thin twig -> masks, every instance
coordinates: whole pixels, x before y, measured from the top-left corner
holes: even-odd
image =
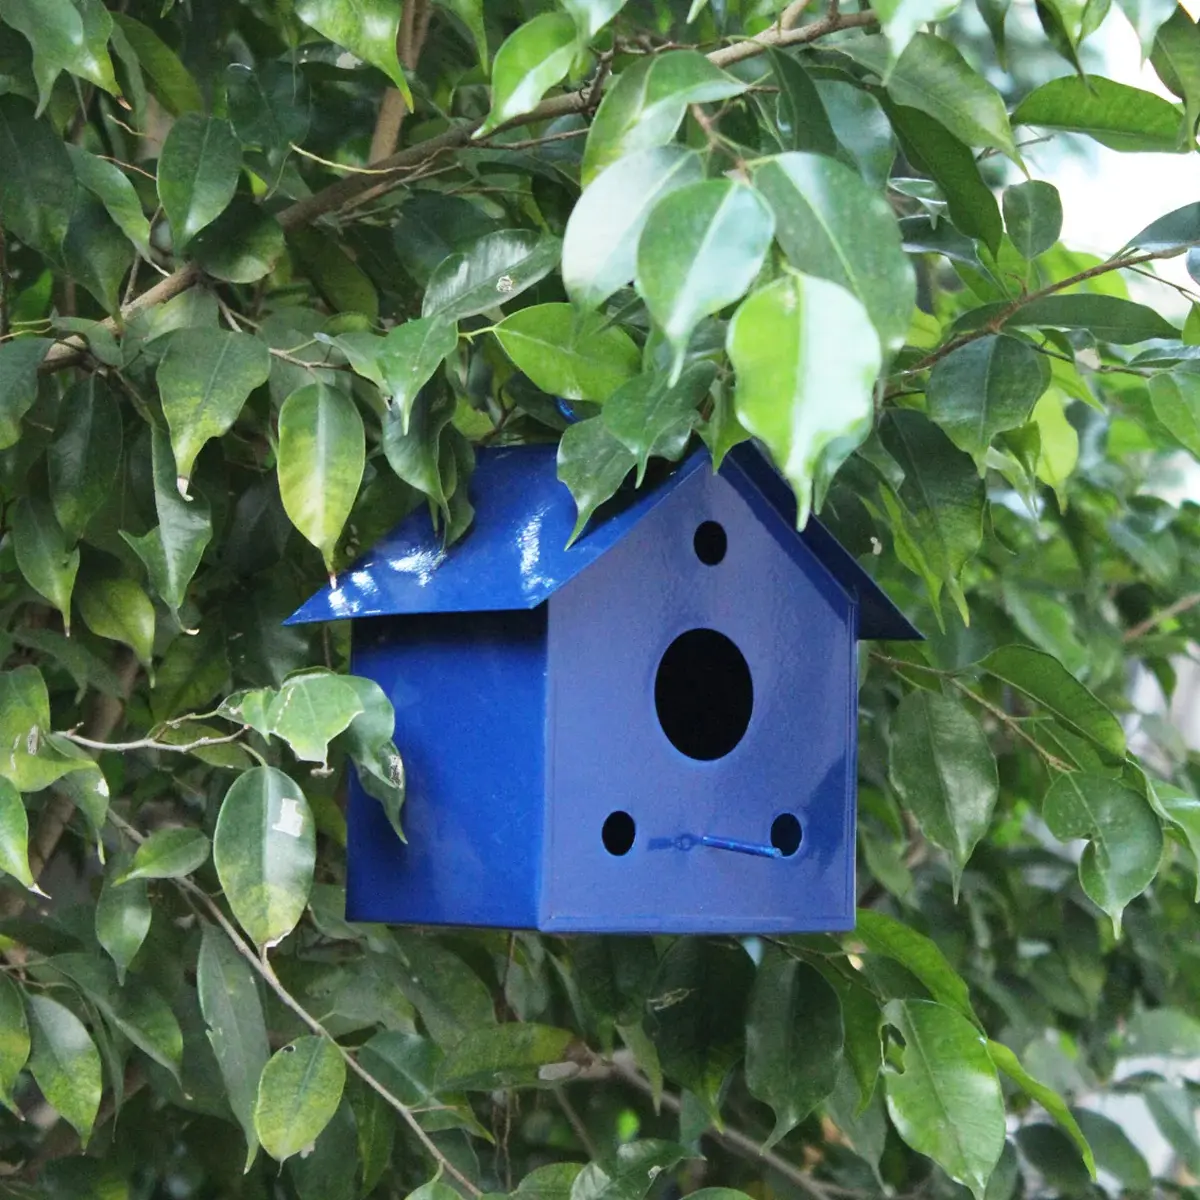
[[[242,737],[247,727],[243,727],[233,734],[216,737],[204,737],[188,743],[180,744],[162,742],[150,737],[122,743],[113,743],[97,740],[71,732],[66,732],[59,735],[78,745],[88,748],[102,751],[125,752],[147,749],[181,753],[188,753],[198,748],[232,743]]]
[[[1192,593],[1179,599],[1133,626],[1124,632],[1122,640],[1127,643],[1136,640],[1160,625],[1200,604],[1200,593]]]
[[[595,1160],[600,1157],[598,1150],[585,1125],[570,1100],[567,1096],[563,1087],[559,1086],[552,1090],[556,1100],[589,1158]]]

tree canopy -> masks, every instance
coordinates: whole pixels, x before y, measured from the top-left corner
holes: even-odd
[[[1200,307],[1155,264],[1181,255],[1200,281],[1200,203],[1114,235],[1106,259],[1063,245],[1060,193],[1029,165],[1068,133],[1126,154],[1197,152],[1200,28],[1170,0],[1037,0],[1036,16],[1003,0],[546,0],[0,0],[0,1105],[0,1197],[470,1200],[497,1193],[544,1200],[926,1197],[1190,1193],[1200,1172],[1194,1093],[1183,1068],[1200,1053],[1200,770],[1178,731],[1130,701],[1133,680],[1151,680],[1169,700],[1200,624],[1200,511],[1172,481],[1200,454]],[[344,794],[352,772],[404,835],[404,752],[383,690],[349,674],[347,626],[283,627],[296,605],[414,510],[450,544],[472,536],[471,478],[477,447],[553,441],[583,538],[615,495],[655,482],[701,442],[715,460],[755,437],[795,491],[801,523],[816,512],[928,637],[862,647],[857,927],[851,934],[762,938],[584,937],[351,925],[344,919]],[[1103,78],[1089,53],[1101,24],[1140,44],[1162,93]],[[1171,1148],[1161,1162],[1110,1114],[1133,1097]]]

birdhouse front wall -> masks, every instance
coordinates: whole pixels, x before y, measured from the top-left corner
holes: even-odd
[[[854,905],[854,807],[856,759],[856,606],[771,507],[754,503],[756,494],[706,470],[694,472],[619,543],[549,600],[546,760],[548,809],[540,926],[549,930],[669,931],[798,931],[852,928]]]
[[[408,843],[400,842],[380,806],[352,777],[348,809],[347,915],[350,920],[534,928],[537,924],[543,824],[546,651],[546,608],[529,611],[411,615],[363,619],[355,624],[352,670],[381,684],[396,710],[395,739],[406,761],[407,798],[402,814]]]

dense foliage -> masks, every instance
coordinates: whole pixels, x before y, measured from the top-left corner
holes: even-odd
[[[1121,151],[1192,152],[1200,102],[1200,29],[1168,0],[1038,0],[1039,33],[1003,0],[883,0],[853,12],[832,0],[404,0],[0,0],[0,868],[4,869],[0,995],[0,1194],[24,1197],[451,1198],[501,1192],[555,1200],[623,1200],[717,1188],[709,1197],[1008,1196],[1188,1190],[1200,1169],[1193,1096],[1179,1063],[1200,1053],[1200,771],[1171,727],[1131,711],[1131,681],[1152,677],[1167,697],[1200,620],[1200,513],[1171,499],[1171,473],[1200,452],[1200,313],[1152,278],[1155,260],[1186,254],[1200,279],[1200,204],[1167,215],[1099,260],[1062,246],[1059,193],[1026,173],[1022,150],[1070,130]],[[760,439],[808,511],[823,517],[928,636],[926,643],[863,647],[860,737],[860,920],[854,934],[770,939],[584,938],[351,926],[343,919],[344,791],[351,770],[403,829],[403,752],[381,689],[347,674],[347,628],[285,629],[282,618],[402,516],[421,506],[450,542],[473,536],[469,481],[477,445],[554,440],[582,530],[614,492],[653,481],[702,440],[717,460],[749,435]],[[1086,38],[1108,20],[1136,39],[1176,102],[1088,73]],[[1159,1179],[1105,1106],[1119,1092],[1141,1097],[1174,1155]]]

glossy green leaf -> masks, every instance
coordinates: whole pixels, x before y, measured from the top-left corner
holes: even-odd
[[[1120,151],[1174,151],[1177,147],[1181,115],[1173,105],[1156,94],[1093,75],[1085,79],[1071,76],[1053,80],[1035,89],[1017,107],[1012,116],[1013,124],[1086,133],[1102,144]]]
[[[195,80],[174,51],[169,47],[146,25],[122,12],[114,12],[111,17],[135,54],[140,67],[153,82],[155,96],[173,116],[202,111],[205,107],[203,94]]]
[[[138,880],[183,878],[193,873],[208,860],[210,849],[209,838],[199,830],[185,827],[156,830],[138,848],[129,867],[115,881],[120,884]]]
[[[625,5],[626,0],[561,0],[562,6],[575,20],[581,38],[589,40],[614,18]]]
[[[21,436],[21,419],[33,404],[37,395],[38,369],[52,344],[49,339],[22,337],[0,343],[0,450],[14,446]]]
[[[48,501],[24,495],[17,503],[12,514],[12,544],[20,571],[28,583],[62,614],[65,630],[69,635],[71,622],[71,599],[80,560],[79,550],[71,549]]]
[[[62,246],[63,259],[67,272],[90,293],[108,313],[116,313],[120,306],[122,284],[135,258],[133,246],[109,216],[104,206],[87,191],[82,189],[76,192],[75,203]]]
[[[94,513],[100,509],[109,496],[120,468],[123,449],[122,419],[118,399],[107,382],[97,374],[92,374],[72,386],[65,395],[55,439],[47,450],[47,463],[54,514],[68,542],[72,543],[80,537]]]
[[[880,343],[866,311],[856,298],[840,286],[818,278],[790,274],[751,294],[739,307],[728,329],[727,350],[736,373],[735,412],[745,429],[763,441],[797,496],[797,526],[803,527],[811,510],[814,485],[820,488],[869,431],[874,409],[872,391],[881,363]]]
[[[673,380],[678,378],[692,331],[703,317],[713,314],[741,297],[757,276],[773,237],[775,221],[771,210],[754,188],[729,180],[710,180],[688,184],[659,199],[651,209],[638,243],[635,285],[674,351]]]
[[[495,335],[510,358],[542,391],[568,399],[602,402],[623,383],[639,372],[640,358],[637,348],[626,332],[593,314],[580,314],[567,304],[544,304],[525,308],[507,317],[494,328]]]
[[[61,71],[67,71],[116,95],[118,91],[106,45],[113,20],[102,4],[90,0],[85,4],[74,4],[69,0],[0,0],[0,19],[27,37],[33,52],[33,72],[37,82],[39,97],[39,110],[46,108],[55,81]]]
[[[1077,1107],[1072,1112],[1084,1136],[1094,1152],[1096,1167],[1117,1182],[1128,1193],[1147,1193],[1152,1186],[1151,1172],[1143,1155],[1119,1124],[1104,1115]]]
[[[682,456],[699,419],[698,409],[710,391],[717,371],[711,362],[699,361],[686,366],[674,386],[664,374],[643,373],[618,388],[605,404],[602,416],[605,427],[636,457],[638,472],[636,483],[640,486],[650,458],[656,456],[676,461]]]
[[[247,1140],[247,1168],[255,1156],[258,1144],[254,1115],[259,1081],[270,1054],[267,1030],[261,1000],[252,970],[223,933],[207,923],[204,927],[197,965],[197,990],[208,1037],[229,1097],[229,1102]]]
[[[942,1005],[922,1000],[892,1000],[885,1008],[885,1020],[897,1029],[904,1041],[902,1069],[885,1072],[887,1109],[899,1135],[914,1149],[932,1158],[952,1179],[970,1189],[976,1200],[983,1200],[988,1180],[999,1159],[1005,1143],[1005,1111],[999,1081],[982,1036],[966,1019]]]
[[[557,477],[571,492],[577,508],[577,520],[570,541],[579,537],[596,509],[614,494],[637,464],[637,457],[607,426],[599,416],[567,426],[560,441],[557,454]]]
[[[177,248],[181,248],[222,213],[233,199],[242,165],[242,147],[225,120],[186,113],[174,123],[164,143],[158,164],[158,194],[171,227]]]
[[[16,95],[0,95],[0,158],[6,165],[0,176],[0,219],[8,232],[27,245],[51,256],[58,256],[73,212],[76,186],[71,160],[65,147],[47,122],[35,119],[33,106]]]
[[[776,110],[776,118],[781,136],[787,149],[836,156],[838,152],[838,140],[816,84],[797,56],[772,47],[767,53],[780,90]]]
[[[0,776],[8,780],[21,792],[34,792],[50,786],[68,774],[93,768],[94,764],[82,751],[68,743],[66,749],[50,735],[51,725],[50,701],[45,682],[38,668],[28,664],[0,673],[0,744],[7,749],[0,757]]]
[[[526,230],[498,230],[477,240],[460,253],[451,255],[442,261],[430,277],[422,305],[422,317],[436,317],[447,324],[494,309],[521,294],[551,272],[558,262],[562,246],[556,238]]]
[[[1043,801],[1043,816],[1051,832],[1059,839],[1089,838],[1079,863],[1079,879],[1085,893],[1112,919],[1115,930],[1119,933],[1124,906],[1145,890],[1157,872],[1163,849],[1163,834],[1160,821],[1142,795],[1109,776],[1096,773],[1073,773],[1059,776],[1051,786]]]
[[[1096,1164],[1092,1150],[1078,1123],[1061,1095],[1026,1071],[1015,1053],[1006,1046],[990,1039],[987,1044],[988,1053],[996,1067],[1013,1081],[1032,1099],[1042,1106],[1054,1119],[1075,1144],[1093,1179],[1096,1175]]]
[[[77,181],[102,203],[111,218],[144,257],[149,257],[150,224],[143,211],[140,199],[126,174],[115,164],[72,145],[67,146]]]
[[[1200,30],[1183,7],[1171,5],[1171,0],[1125,0],[1122,7],[1138,29],[1144,55],[1149,52],[1153,68],[1167,88],[1184,101],[1184,117],[1178,140],[1181,150],[1192,145],[1197,121],[1200,117]],[[1128,6],[1136,6],[1138,10],[1136,20]]]
[[[1146,306],[1116,297],[1102,295],[1071,294],[1047,296],[1033,301],[1017,310],[1007,323],[1022,326],[1044,326],[1086,330],[1100,340],[1125,345],[1156,338],[1178,338],[1179,331],[1154,310]]]
[[[1003,212],[1007,232],[1015,247],[1027,260],[1031,260],[1052,247],[1057,241],[1061,232],[1063,216],[1061,199],[1057,190],[1052,184],[1042,181],[1030,180],[1006,188],[1003,195]]]
[[[218,815],[213,841],[213,860],[226,898],[238,922],[258,947],[275,945],[290,933],[302,916],[312,882],[315,857],[315,829],[308,803],[299,787],[284,773],[272,767],[257,767],[239,776],[227,792]]]
[[[700,154],[677,145],[651,147],[620,158],[594,179],[572,211],[566,227],[562,249],[562,273],[564,286],[573,302],[584,308],[595,308],[635,276],[638,241],[656,201],[679,188],[703,179],[703,163]]]
[[[1200,455],[1200,377],[1182,371],[1156,374],[1148,381],[1149,393],[1155,415],[1158,419],[1182,445],[1194,455]]]
[[[929,414],[958,447],[980,461],[998,433],[1024,425],[1030,420],[1035,404],[1050,382],[1049,362],[1025,342],[1012,337],[990,335],[960,347],[937,363],[930,375],[926,390]]]
[[[1123,760],[1126,750],[1125,736],[1120,723],[1110,710],[1076,679],[1051,655],[1027,646],[1010,645],[1001,647],[981,660],[980,665],[985,671],[1015,688],[1048,712],[1070,731],[1092,743],[1114,761]]]
[[[485,136],[506,122],[533,109],[549,89],[559,83],[567,74],[575,58],[577,33],[574,20],[564,13],[546,12],[521,25],[509,36],[496,53],[492,68],[492,104],[487,117],[474,136]]]
[[[380,802],[395,832],[402,840],[401,809],[407,794],[404,763],[393,741],[395,718],[392,703],[377,682],[360,676],[342,676],[342,681],[353,690],[362,709],[350,722],[342,740],[354,765],[363,790]]]
[[[915,273],[902,249],[898,224],[886,200],[849,168],[823,155],[791,153],[770,158],[755,170],[754,181],[775,212],[778,240],[792,265],[799,270],[837,283],[854,293],[866,308],[885,350],[892,353],[905,343],[916,299]]]
[[[486,75],[489,64],[489,50],[485,17],[484,0],[435,0],[439,5],[456,16],[462,23],[473,42],[481,67]]]
[[[723,100],[743,93],[747,85],[716,67],[701,54],[692,50],[674,50],[645,56],[621,72],[599,106],[587,138],[582,167],[582,182],[586,188],[604,168],[627,154],[671,142],[689,105]]]
[[[270,274],[285,254],[286,244],[282,228],[273,215],[245,197],[236,196],[231,204],[189,244],[189,252],[198,265],[208,274],[217,279],[235,283],[254,283]]]
[[[339,391],[316,382],[290,394],[279,414],[278,478],[283,505],[294,526],[322,553],[327,569],[331,570],[334,551],[355,499],[363,473],[365,457],[365,437],[362,420],[352,400]]]
[[[381,345],[377,361],[383,388],[390,396],[390,404],[400,415],[402,429],[407,432],[410,415],[418,393],[434,374],[446,358],[453,353],[457,344],[457,328],[453,322],[440,315],[411,320],[392,329]]]
[[[835,1087],[842,1058],[844,1036],[840,998],[816,969],[772,946],[760,963],[749,1003],[746,1028],[746,1083],[752,1095],[773,1108],[776,1126],[764,1146],[770,1148],[801,1122]]]
[[[743,1052],[744,1020],[755,973],[749,958],[740,945],[688,938],[676,940],[662,957],[647,1005],[650,1013],[649,1029],[667,1077],[694,1093],[709,1113],[717,1112],[717,1100],[726,1077]]]
[[[1151,54],[1159,27],[1177,10],[1172,0],[1118,0],[1118,5],[1133,27],[1138,37],[1142,52],[1143,59]]]
[[[180,489],[185,491],[197,456],[208,440],[222,435],[232,426],[250,393],[267,381],[271,360],[267,345],[260,339],[246,334],[220,330],[183,329],[175,333],[157,371],[157,380],[180,479]]]
[[[1148,1086],[1142,1095],[1159,1131],[1166,1139],[1184,1167],[1191,1173],[1200,1168],[1200,1139],[1197,1134],[1193,1099],[1185,1086],[1169,1083],[1159,1083]]]
[[[20,791],[6,778],[0,777],[0,870],[14,878],[25,887],[42,895],[31,872],[28,857],[28,819]]]
[[[958,9],[958,0],[883,0],[878,9],[882,29],[894,55],[901,55],[913,37],[927,24],[945,20]]]
[[[9,974],[5,973],[0,978],[0,1102],[13,1112],[17,1111],[14,1089],[30,1055],[31,1041],[29,1025],[22,991]]]
[[[144,943],[152,922],[152,912],[146,883],[142,880],[123,884],[114,876],[106,876],[95,909],[95,929],[97,941],[113,961],[116,971],[119,985],[124,985],[127,970]]]
[[[999,789],[996,762],[982,728],[958,701],[927,691],[914,691],[904,698],[894,714],[890,729],[889,778],[903,804],[913,813],[926,837],[948,852],[956,894],[963,869],[990,824]]]
[[[307,1150],[331,1119],[339,1104],[345,1084],[346,1066],[336,1046],[324,1037],[306,1036],[297,1039],[276,1052],[266,1064],[259,1081],[254,1111],[254,1124],[260,1142],[270,1155],[280,1161]]]
[[[534,1085],[543,1080],[553,1080],[556,1076],[545,1071],[564,1060],[574,1035],[568,1030],[530,1023],[511,1023],[470,1031],[449,1050],[438,1071],[439,1088],[450,1090],[491,1090]]]
[[[311,122],[311,93],[304,75],[297,67],[283,62],[267,62],[253,69],[239,63],[230,64],[225,73],[230,120],[235,134],[245,145],[256,146],[267,152],[286,153],[294,143],[303,143],[308,134]]]
[[[1066,417],[1064,398],[1055,389],[1051,389],[1038,401],[1033,414],[1033,424],[1037,431],[1039,447],[1036,463],[1036,472],[1038,479],[1054,488],[1061,510],[1065,503],[1064,485],[1074,471],[1078,461],[1079,451],[1078,433]]]
[[[398,477],[430,498],[445,519],[449,521],[449,505],[441,469],[441,446],[448,438],[447,428],[455,410],[455,400],[446,391],[426,389],[418,394],[411,411],[406,431],[400,411],[389,409],[383,420],[383,448],[389,464]]]
[[[46,1099],[78,1132],[82,1143],[86,1146],[98,1111],[102,1092],[102,1084],[100,1056],[86,1028],[70,1010],[47,996],[34,994],[27,997],[32,1042],[29,1069]]]
[[[1184,250],[1200,242],[1200,204],[1193,203],[1175,210],[1154,221],[1126,243],[1125,250],[1166,255]]]
[[[685,1148],[674,1143],[652,1139],[645,1139],[619,1145],[609,1158],[588,1163],[576,1177],[571,1187],[569,1200],[644,1200],[660,1172],[669,1171],[690,1156]]]
[[[354,719],[365,711],[355,689],[338,676],[327,672],[309,672],[291,678],[285,682],[272,703],[267,717],[271,732],[288,743],[297,758],[325,765],[330,741],[348,727]]]

